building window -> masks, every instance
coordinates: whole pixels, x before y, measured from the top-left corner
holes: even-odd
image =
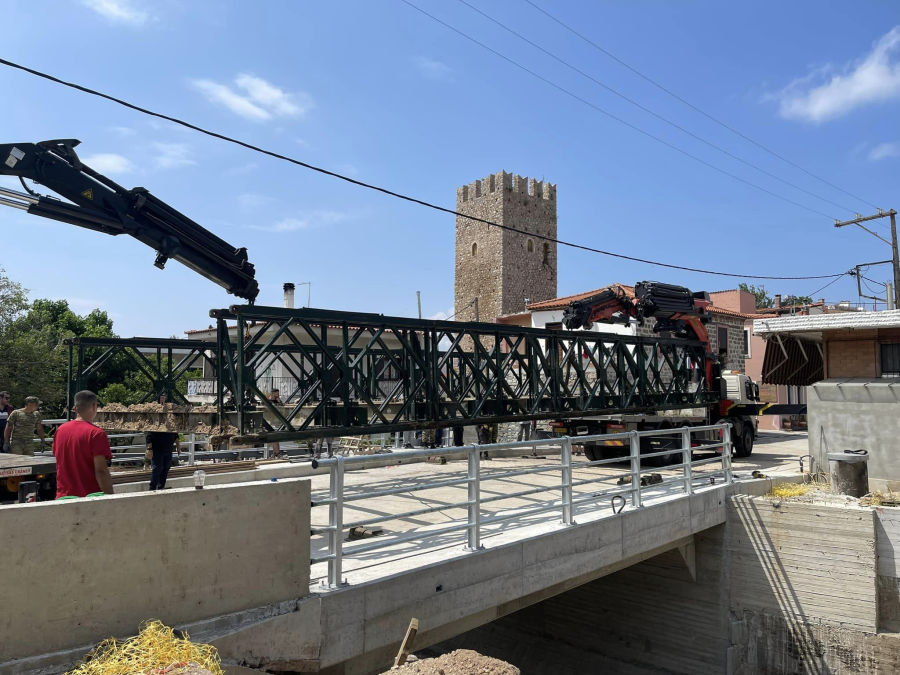
[[[549,264],[549,243],[544,242],[543,247],[543,264]]]
[[[472,255],[473,257],[477,256],[477,243],[474,243],[473,241],[472,248]]]
[[[745,328],[743,331],[743,339],[742,343],[744,358],[751,358],[751,333],[750,329]]]
[[[532,253],[534,251],[534,247],[533,240],[528,238],[527,243],[527,251],[528,253]]]
[[[881,368],[881,377],[900,377],[900,343],[880,344]]]
[[[717,346],[719,354],[727,354],[728,350],[728,330],[727,326],[717,326]]]
[[[562,322],[549,322],[545,324],[544,328],[550,330],[562,330],[563,326]]]

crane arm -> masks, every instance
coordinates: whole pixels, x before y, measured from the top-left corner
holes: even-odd
[[[156,250],[155,266],[162,269],[169,259],[174,259],[226,289],[230,293],[253,302],[259,292],[254,267],[248,260],[246,248],[235,248],[143,188],[126,189],[81,162],[74,149],[81,141],[73,139],[61,139],[35,143],[0,144],[0,175],[15,176],[37,182],[64,197],[67,201],[37,194],[27,188],[25,193],[0,187],[0,204],[21,209],[33,214],[111,235],[127,234]]]

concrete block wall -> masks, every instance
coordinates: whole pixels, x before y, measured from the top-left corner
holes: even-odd
[[[158,619],[170,626],[308,595],[309,585],[310,492],[308,479],[293,480],[118,495],[87,499],[0,507],[0,520],[7,545],[0,547],[4,609],[0,614],[0,672],[17,672],[3,669],[10,661],[61,650],[90,646],[110,636],[122,637],[135,634],[143,620]]]
[[[897,440],[900,436],[900,416],[897,412],[900,401],[900,382],[890,379],[873,379],[869,381],[824,380],[807,388],[809,450],[815,459],[817,469],[828,471],[827,453],[852,449],[865,449],[869,452],[868,468],[870,490],[900,489],[900,456],[897,452]]]
[[[879,630],[900,633],[900,508],[882,507],[875,509],[875,519],[877,550],[877,576],[879,619]]]

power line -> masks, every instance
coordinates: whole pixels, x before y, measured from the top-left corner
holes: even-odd
[[[141,113],[168,121],[204,134],[277,159],[282,160],[337,179],[441,212],[546,241],[579,250],[596,253],[625,260],[667,268],[725,277],[768,280],[797,280],[822,279],[842,276],[847,273],[835,274],[790,276],[751,275],[717,271],[660,262],[605,250],[535,233],[508,225],[469,215],[420,199],[344,175],[204,128],[172,116],[150,110],[105,93],[75,83],[69,82],[43,72],[0,58],[0,63],[67,87],[108,100]]]
[[[875,204],[844,189],[810,171],[743,133],[737,129],[710,114],[640,71],[541,7],[531,0],[523,0],[535,9],[568,31],[610,58],[678,101],[729,131],[787,164],[799,170],[813,178],[845,194],[874,208],[878,208]]]
[[[834,279],[820,288],[808,294],[808,297],[814,298],[816,295],[836,282],[840,279],[845,276],[851,275],[850,271],[843,274],[839,275]]]
[[[626,95],[540,45],[465,0],[456,0],[462,4],[548,56],[634,106],[671,126],[689,136],[735,160],[793,188],[815,198],[847,211],[855,213],[856,209],[843,205],[804,188],[773,173],[737,155],[660,114]]]
[[[791,204],[826,218],[831,218],[823,212],[772,191],[762,186],[715,165],[684,149],[657,136],[593,103],[581,96],[545,77],[473,37],[468,34],[419,7],[409,0],[400,1],[436,22],[495,55],[550,86],[617,122],[690,158],[697,162],[729,177]]]

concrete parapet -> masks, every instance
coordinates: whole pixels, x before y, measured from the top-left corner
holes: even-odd
[[[94,644],[110,636],[124,637],[136,633],[142,621],[156,619],[174,625],[308,595],[309,581],[310,486],[308,480],[296,479],[286,481],[172,490],[10,506],[0,509],[4,535],[11,544],[0,548],[0,567],[3,571],[4,609],[0,618],[0,672],[18,672],[15,660]]]

